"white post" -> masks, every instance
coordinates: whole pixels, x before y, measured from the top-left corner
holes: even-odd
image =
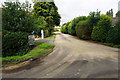
[[[44,33],[42,29],[41,32],[42,39],[44,39]]]

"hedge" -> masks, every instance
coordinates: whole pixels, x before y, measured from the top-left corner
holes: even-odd
[[[87,19],[86,16],[79,16],[81,17],[74,18],[70,24],[69,25],[68,29],[68,33],[72,35],[76,35],[76,29],[75,31],[76,26],[79,21],[86,20]]]
[[[101,14],[100,19],[97,24],[97,26],[94,26],[92,32],[91,36],[92,40],[104,42],[106,41],[107,34],[110,28],[112,22],[111,21],[111,17],[110,17],[106,15],[102,15]]]
[[[114,26],[116,27],[111,28],[108,33],[107,36],[106,41],[109,43],[120,44],[120,27],[118,26]]]
[[[19,56],[26,54],[29,50],[28,37],[28,33],[20,32],[10,32],[6,30],[3,30],[2,39],[2,56],[4,57],[8,56],[12,56],[21,55]]]
[[[79,38],[86,39],[90,39],[91,31],[92,31],[89,23],[86,19],[85,21],[81,21],[77,24],[76,29],[76,34]]]

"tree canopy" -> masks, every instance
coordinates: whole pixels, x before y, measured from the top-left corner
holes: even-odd
[[[40,16],[44,17],[46,22],[47,22],[47,28],[48,26],[50,30],[52,30],[54,26],[59,26],[61,17],[60,16],[57,10],[58,10],[58,9],[54,3],[55,2],[35,2],[33,11],[34,13],[34,15],[39,16]]]

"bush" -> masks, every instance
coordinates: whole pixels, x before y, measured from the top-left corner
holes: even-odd
[[[100,20],[100,11],[96,11],[98,12],[90,12],[88,18],[88,20],[90,24],[90,27],[91,25],[93,29],[93,26],[96,26],[98,21]]]
[[[69,25],[68,29],[68,33],[72,35],[76,35],[76,30],[75,29],[78,22],[82,20],[86,20],[86,17],[84,16],[79,16],[81,17],[74,18],[70,24]]]
[[[45,37],[44,35],[45,39],[47,37],[49,37],[49,31],[48,30],[44,30],[44,33]]]
[[[112,22],[111,21],[111,17],[110,17],[106,15],[101,15],[100,17],[100,21],[96,24],[98,25],[93,27],[91,38],[93,39],[91,40],[94,40],[104,42],[106,41],[107,34],[110,28]]]
[[[86,39],[90,39],[91,32],[91,28],[89,23],[86,19],[85,21],[81,21],[77,24],[76,29],[76,35],[80,38]]]
[[[61,32],[67,34],[68,33],[68,29],[70,22],[67,23],[61,27]]]
[[[3,30],[2,39],[2,56],[4,57],[8,56],[12,56],[21,55],[19,56],[26,54],[29,50],[28,38],[28,34],[27,33],[19,32],[10,32],[6,30]]]
[[[62,25],[60,29],[60,30],[63,34],[63,26],[65,25]]]
[[[22,3],[16,2],[5,2],[2,9],[2,17],[3,15],[2,20],[2,24],[3,22],[2,28],[9,31],[16,32],[16,31],[29,32],[31,33],[34,29],[34,22],[35,18],[34,20],[32,15],[30,14],[32,13],[27,12],[27,9],[30,9],[30,4],[26,3],[20,4]]]
[[[120,27],[114,27],[110,29],[107,36],[106,41],[109,43],[120,44]]]
[[[94,26],[92,32],[91,36],[92,40],[104,42],[106,38],[107,31],[100,26]]]

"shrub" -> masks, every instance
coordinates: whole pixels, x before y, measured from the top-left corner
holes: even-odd
[[[120,27],[114,27],[112,28],[108,31],[108,32],[106,40],[108,43],[120,44]]]
[[[60,30],[63,34],[63,26],[65,25],[62,25],[60,29]]]
[[[107,31],[100,26],[94,26],[92,32],[91,36],[92,40],[104,42],[106,38]]]
[[[45,39],[47,37],[49,37],[49,31],[48,30],[44,30],[44,33],[45,37],[44,35]]]
[[[85,21],[81,21],[77,24],[76,29],[76,35],[80,38],[86,39],[90,39],[91,31],[90,25],[88,21],[86,19]]]
[[[10,56],[22,55],[26,54],[29,50],[28,38],[28,34],[27,33],[19,32],[10,32],[6,30],[3,30],[2,39],[2,55],[3,57]]]
[[[100,21],[96,24],[98,25],[93,27],[91,38],[93,39],[91,40],[94,40],[104,42],[106,41],[106,37],[109,30],[112,22],[111,21],[111,17],[110,17],[106,15],[101,15],[100,17]]]
[[[70,22],[66,23],[63,27],[63,33],[67,34],[68,33],[68,29]]]
[[[6,30],[8,30],[14,32],[19,31],[26,32],[30,32],[31,33],[34,29],[34,20],[36,20],[32,18],[34,17],[26,10],[29,9],[30,9],[30,4],[26,3],[20,4],[22,3],[16,2],[5,2],[2,9],[2,17],[3,15],[2,20],[2,24],[3,22],[2,28]]]
[[[82,20],[86,20],[86,17],[84,16],[79,16],[81,17],[74,18],[70,24],[69,23],[68,33],[72,35],[76,35],[76,30],[75,29],[78,22]]]
[[[93,28],[93,26],[96,26],[98,21],[100,20],[100,11],[96,11],[98,12],[90,12],[88,17],[88,21],[89,21],[91,27]]]

